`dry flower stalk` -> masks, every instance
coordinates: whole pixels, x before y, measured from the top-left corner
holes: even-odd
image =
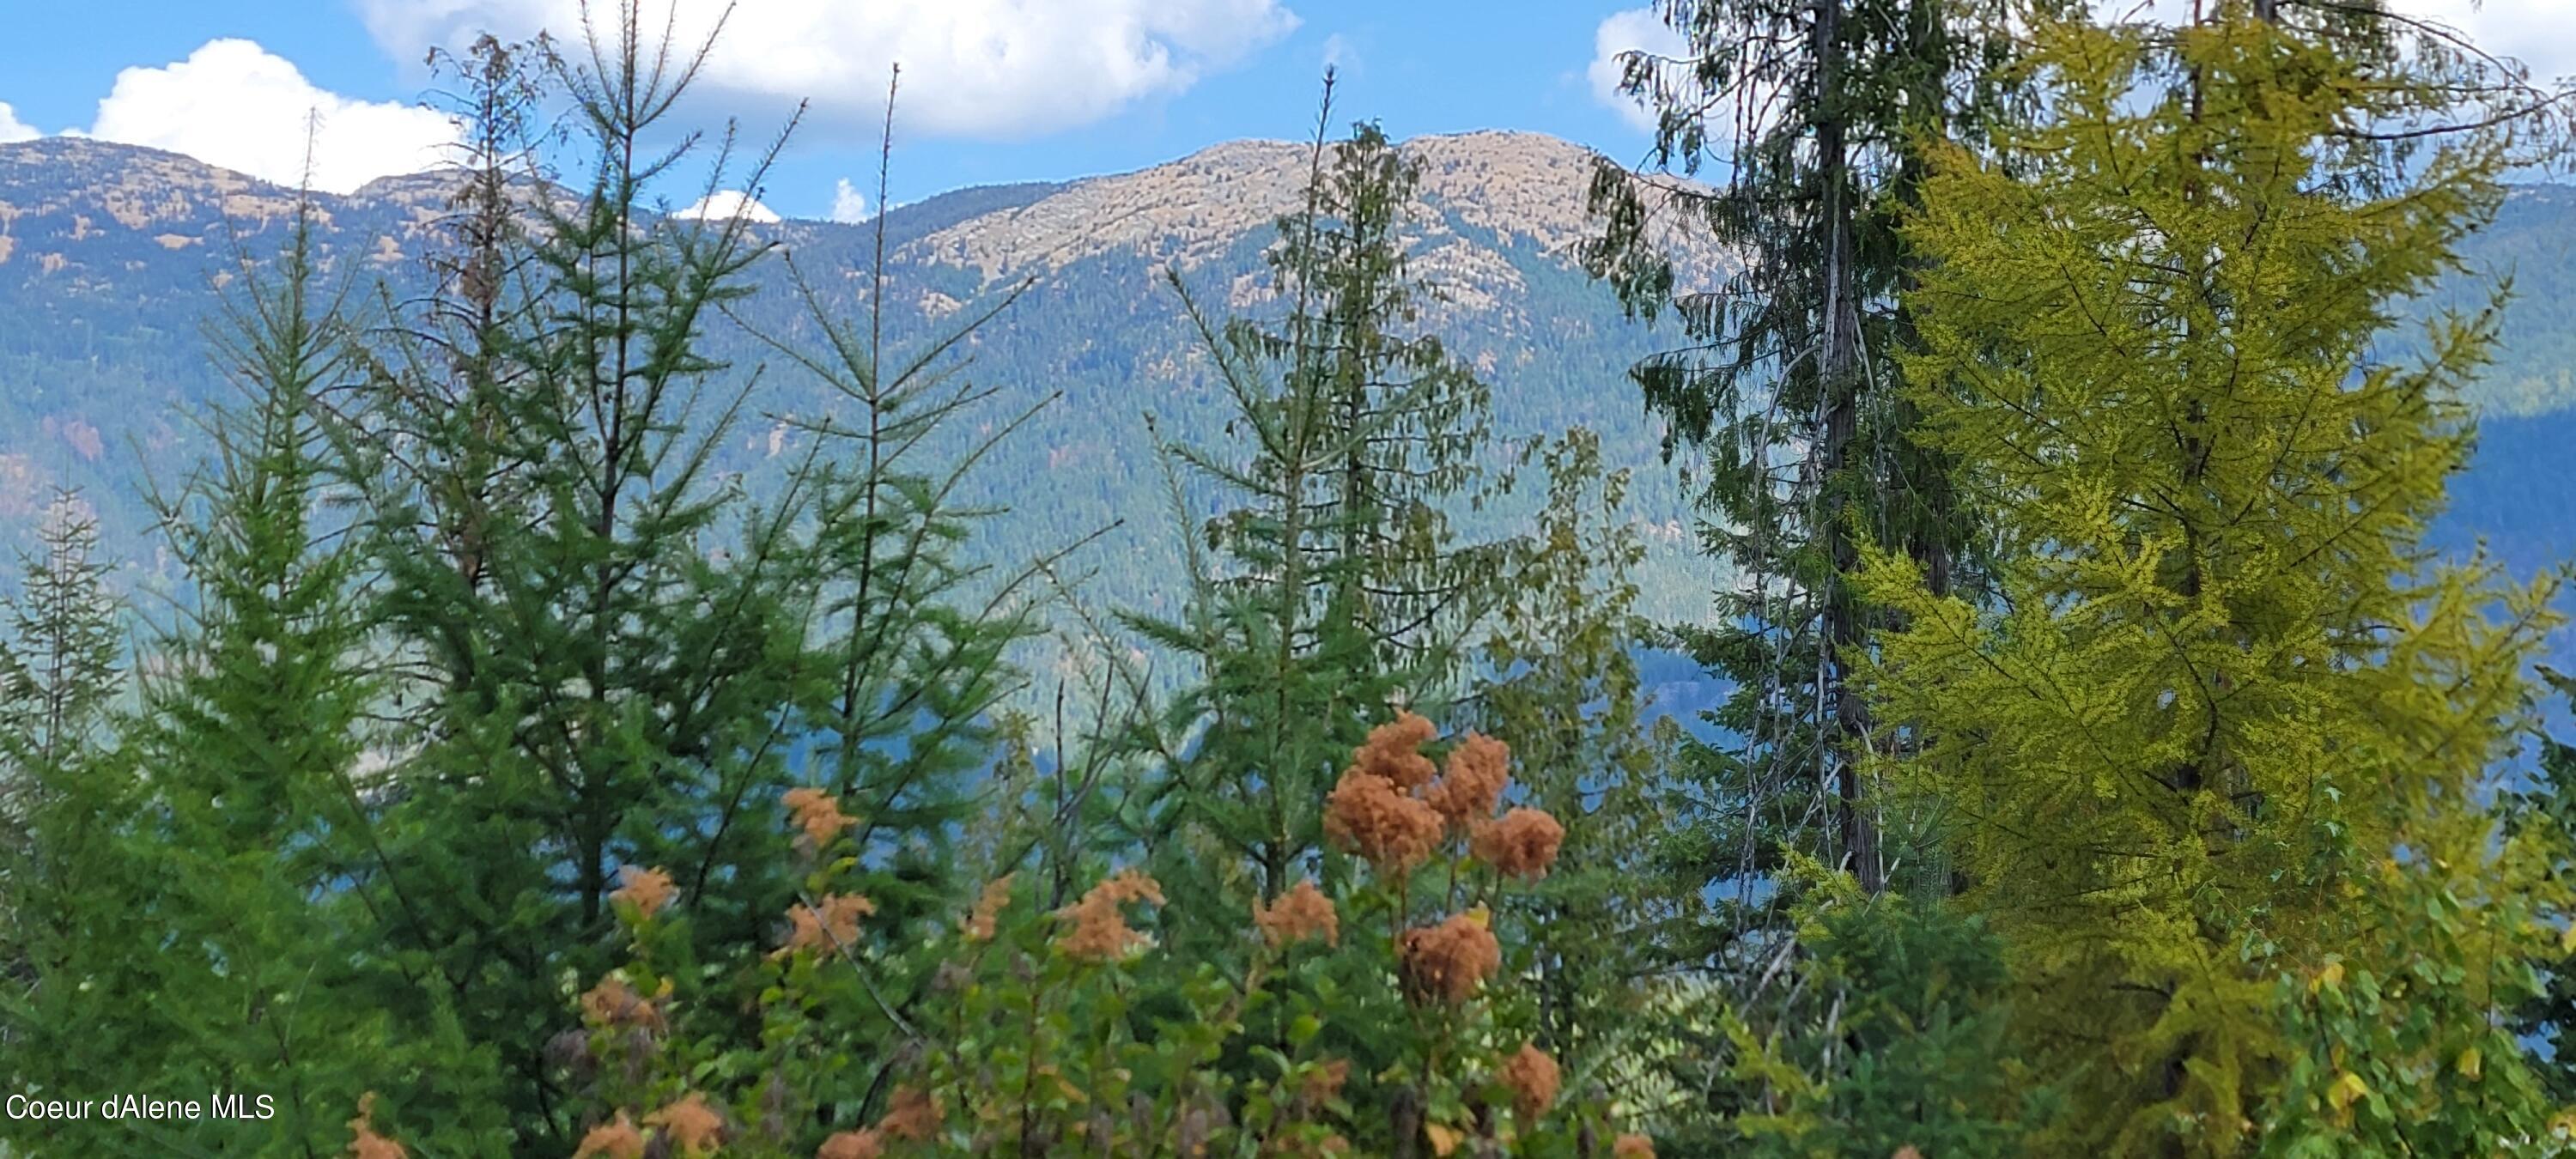
[[[969,940],[978,942],[989,941],[996,935],[999,915],[1010,899],[1010,891],[1015,875],[1005,874],[984,886],[962,927]]]

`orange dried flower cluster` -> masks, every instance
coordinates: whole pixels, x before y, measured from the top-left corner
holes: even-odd
[[[882,1138],[875,1130],[838,1132],[827,1139],[816,1152],[816,1159],[881,1159],[884,1150]]]
[[[963,925],[963,929],[969,939],[978,942],[991,940],[996,934],[999,914],[1007,905],[1015,874],[1006,874],[984,886]]]
[[[646,1147],[645,1140],[625,1110],[621,1109],[614,1120],[591,1128],[584,1136],[572,1159],[642,1159]]]
[[[1146,901],[1158,906],[1165,903],[1158,881],[1133,869],[1114,874],[1093,886],[1078,902],[1057,912],[1057,917],[1070,923],[1071,928],[1057,939],[1057,946],[1070,956],[1095,961],[1114,960],[1148,944],[1151,940],[1127,926],[1119,905],[1132,901]]]
[[[1390,779],[1355,767],[1344,772],[1336,788],[1327,796],[1324,825],[1327,835],[1339,846],[1361,856],[1382,872],[1400,872],[1424,861],[1437,846],[1445,828],[1443,818],[1430,804],[1403,791]]]
[[[706,1153],[715,1147],[722,1132],[723,1118],[719,1112],[708,1106],[701,1095],[693,1093],[647,1115],[644,1123],[662,1131],[684,1154],[693,1155]]]
[[[944,1116],[942,1105],[936,1097],[918,1088],[906,1085],[897,1087],[892,1096],[890,1109],[874,1129],[885,1137],[908,1141],[926,1140],[936,1133]]]
[[[841,813],[836,798],[815,788],[799,787],[787,791],[781,799],[791,812],[792,823],[801,829],[808,843],[818,850],[835,838],[844,829],[857,824],[856,820]]]
[[[1312,880],[1302,881],[1270,904],[1254,903],[1254,920],[1269,945],[1277,947],[1319,937],[1329,945],[1338,945],[1338,916],[1332,901],[1324,895]]]
[[[771,956],[784,957],[803,949],[830,952],[852,945],[857,938],[859,921],[877,911],[874,903],[864,896],[833,894],[822,897],[818,907],[800,904],[787,911],[793,924],[788,940]]]
[[[1336,1097],[1346,1082],[1352,1066],[1348,1059],[1336,1058],[1322,1064],[1305,1079],[1300,1090],[1300,1097],[1310,1106],[1320,1105]]]
[[[1454,915],[1434,926],[1407,930],[1401,937],[1402,969],[1408,993],[1419,1001],[1439,1000],[1454,1004],[1469,998],[1480,984],[1500,968],[1500,948],[1481,911]]]
[[[1500,1070],[1500,1079],[1514,1094],[1516,1111],[1525,1123],[1534,1123],[1554,1102],[1559,1092],[1561,1080],[1560,1068],[1553,1058],[1532,1044],[1525,1044],[1520,1050],[1505,1060]]]
[[[602,1027],[631,1026],[658,1033],[666,1029],[665,1015],[654,1003],[670,998],[673,988],[672,981],[666,977],[650,1000],[638,992],[622,977],[610,975],[580,997],[580,1004],[588,1020]]]
[[[1399,789],[1409,791],[1419,788],[1431,780],[1436,770],[1431,760],[1418,754],[1419,747],[1435,738],[1438,730],[1428,719],[1410,712],[1399,712],[1395,720],[1372,729],[1364,744],[1354,752],[1353,771],[1383,778]]]
[[[610,895],[612,902],[633,905],[639,919],[651,919],[675,896],[676,889],[670,876],[659,867],[645,868],[633,865],[624,865],[619,868],[621,887]]]
[[[408,1152],[402,1145],[377,1133],[372,1126],[372,1113],[376,1095],[371,1091],[362,1095],[358,1103],[358,1114],[346,1124],[354,1136],[348,1150],[353,1159],[407,1159]]]
[[[1474,854],[1506,875],[1532,880],[1545,877],[1562,847],[1564,828],[1549,814],[1541,810],[1523,807],[1510,810],[1501,820],[1476,827],[1472,841]]]
[[[1510,749],[1503,742],[1471,731],[1450,754],[1443,778],[1428,790],[1427,799],[1455,831],[1462,832],[1491,816],[1509,782]]]
[[[1651,1142],[1645,1135],[1629,1133],[1620,1135],[1614,1141],[1612,1152],[1614,1159],[1654,1159],[1655,1153]]]

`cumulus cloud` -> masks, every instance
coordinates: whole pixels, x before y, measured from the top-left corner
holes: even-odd
[[[2566,0],[2391,0],[2389,7],[2402,15],[2433,20],[2463,33],[2482,50],[2498,56],[2514,58],[2528,66],[2534,80],[2547,83],[2561,77],[2576,76],[2576,38],[2563,33],[2568,11]],[[2190,0],[2092,0],[2093,11],[2102,17],[2178,23],[2190,17]]]
[[[675,218],[697,220],[725,220],[739,218],[763,224],[780,222],[779,215],[743,191],[735,190],[717,190],[689,205],[673,212]]]
[[[899,121],[907,130],[932,135],[1014,140],[1095,122],[1138,101],[1183,92],[1209,71],[1225,68],[1292,31],[1298,19],[1277,0],[876,0],[820,4],[804,0],[739,0],[699,80],[705,90],[736,103],[769,108],[807,98],[823,131],[865,132],[881,113],[887,69],[898,62],[904,75]],[[379,45],[400,59],[416,59],[429,45],[454,45],[481,29],[516,38],[545,28],[580,51],[579,0],[358,0],[359,10]],[[671,0],[683,37],[703,36],[725,8],[725,0]],[[647,3],[648,23],[660,27],[661,3]]]
[[[865,195],[855,188],[847,178],[837,179],[828,220],[843,223],[857,223],[867,220],[867,204]]]
[[[1680,34],[1663,22],[1654,8],[1644,7],[1617,11],[1602,20],[1595,32],[1595,53],[1586,73],[1595,100],[1619,113],[1629,125],[1644,132],[1656,128],[1657,118],[1641,99],[1621,92],[1626,71],[1622,55],[1635,50],[1663,57],[1679,57],[1687,54],[1687,42]]]
[[[169,150],[286,185],[304,181],[310,154],[310,183],[318,189],[345,194],[375,178],[436,168],[457,136],[453,124],[437,113],[409,105],[355,100],[313,86],[293,64],[246,39],[220,39],[207,42],[184,60],[163,66],[128,68],[119,73],[87,136]]]
[[[31,139],[42,135],[31,126],[17,119],[13,106],[6,102],[0,102],[0,144]]]

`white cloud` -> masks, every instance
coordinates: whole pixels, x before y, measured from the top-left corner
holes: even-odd
[[[169,150],[285,185],[305,180],[309,152],[313,187],[344,194],[375,178],[437,168],[457,133],[445,116],[415,106],[354,100],[313,86],[293,64],[246,39],[220,39],[207,42],[184,60],[163,66],[128,68],[119,73],[87,136]]]
[[[2576,39],[2563,31],[2569,12],[2568,0],[2390,0],[2389,9],[2406,16],[2431,19],[2465,34],[2470,41],[2489,54],[2517,59],[2528,66],[2534,80],[2545,84],[2563,76],[2576,75]],[[2149,20],[2170,24],[2189,19],[2192,9],[2189,0],[2091,0],[2094,13],[2107,18]]]
[[[867,220],[867,203],[865,195],[855,188],[847,178],[836,180],[835,190],[829,213],[829,220],[842,223],[857,223]]]
[[[17,119],[13,108],[8,102],[0,102],[0,143],[28,140],[43,135],[31,126]]]
[[[1681,57],[1688,52],[1686,39],[1662,21],[1655,8],[1621,9],[1602,20],[1595,32],[1595,55],[1586,72],[1594,99],[1618,112],[1629,125],[1641,131],[1653,131],[1658,118],[1642,101],[1621,91],[1625,73],[1624,52],[1641,51],[1664,57]]]
[[[699,82],[713,95],[768,109],[809,98],[818,129],[869,135],[882,110],[886,70],[899,61],[904,75],[898,123],[914,133],[998,139],[1025,138],[1099,121],[1141,100],[1175,94],[1290,32],[1298,19],[1275,0],[738,0]],[[429,45],[453,45],[481,29],[516,38],[544,27],[581,54],[579,0],[357,0],[362,16],[379,44],[398,59],[415,60]],[[666,0],[677,9],[679,35],[692,41],[711,27],[727,0]],[[665,0],[646,0],[647,26],[661,28]]]
[[[698,220],[721,220],[741,218],[758,223],[775,223],[781,220],[779,215],[743,191],[735,190],[717,190],[689,205],[673,212],[675,218]]]
[[[2409,14],[2430,17],[2468,34],[2470,40],[2489,53],[2518,59],[2529,67],[2534,80],[2545,83],[2576,74],[2576,38],[2566,31],[2569,13],[2565,0],[2484,0],[2483,5],[2464,0],[2401,0],[2396,10]]]
[[[1357,71],[1360,65],[1360,56],[1354,43],[1343,34],[1336,32],[1327,37],[1322,46],[1322,63],[1325,67],[1348,73]]]

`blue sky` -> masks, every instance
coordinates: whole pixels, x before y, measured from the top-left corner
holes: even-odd
[[[1647,141],[1634,116],[1614,107],[1595,80],[1604,24],[1652,33],[1653,22],[1617,3],[1370,3],[1363,0],[845,0],[841,14],[814,18],[811,0],[741,0],[720,58],[686,118],[712,126],[736,115],[749,134],[773,133],[794,96],[814,97],[817,110],[767,184],[764,201],[788,216],[825,217],[844,178],[874,201],[876,125],[886,55],[909,56],[892,196],[898,202],[965,185],[1133,170],[1238,137],[1301,137],[1311,124],[1319,77],[1328,58],[1340,66],[1339,119],[1379,118],[1396,137],[1487,128],[1539,130],[1633,157]],[[394,107],[420,99],[432,80],[420,63],[427,46],[484,25],[561,27],[565,0],[54,0],[10,5],[0,46],[0,131],[16,136],[71,130],[174,149],[277,180],[301,171],[304,108],[324,109],[316,184],[351,186],[378,171],[406,171],[441,131],[434,119]],[[1010,57],[1005,85],[980,78],[975,57]],[[684,28],[712,2],[679,0]],[[780,63],[815,43],[826,48],[802,63]]]
[[[1552,133],[1628,159],[1647,144],[1641,117],[1609,91],[1616,50],[1673,43],[1640,0],[740,0],[684,120],[709,128],[737,116],[748,135],[766,140],[798,97],[814,101],[808,122],[762,191],[767,204],[790,216],[853,215],[874,201],[877,124],[887,62],[902,59],[906,80],[892,197],[901,202],[959,186],[1134,170],[1237,137],[1301,137],[1311,124],[1318,79],[1328,59],[1341,67],[1340,119],[1378,118],[1395,137],[1501,127]],[[432,44],[457,45],[482,27],[515,36],[543,27],[578,35],[578,0],[0,0],[0,140],[69,131],[172,149],[273,180],[294,182],[304,170],[309,112],[323,117],[313,151],[315,185],[346,190],[371,177],[429,168],[452,131],[442,118],[414,107],[433,81],[421,60]],[[2404,9],[2458,23],[2489,48],[2524,56],[2542,75],[2576,72],[2576,39],[2561,34],[2568,0],[2396,0]],[[725,0],[641,0],[657,16],[675,5],[684,35],[707,28]],[[2161,9],[2185,0],[2096,0],[2104,6]],[[698,188],[675,181],[664,195],[685,203]],[[844,180],[862,195],[856,202],[835,195]]]

